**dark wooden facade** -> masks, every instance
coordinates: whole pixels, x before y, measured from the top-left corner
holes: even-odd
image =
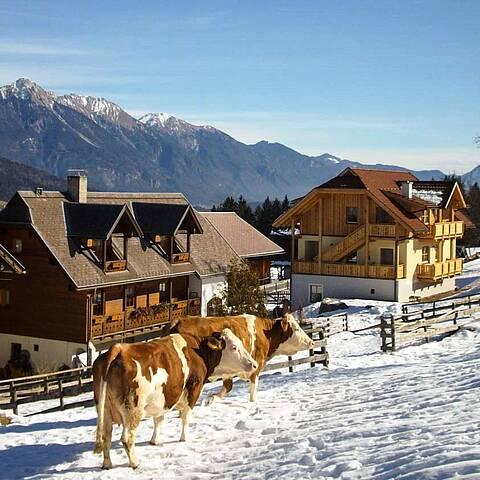
[[[0,229],[0,243],[11,249],[21,241],[21,251],[14,255],[26,266],[27,272],[23,275],[10,275],[8,281],[2,282],[2,287],[9,290],[9,304],[0,308],[0,333],[17,335],[86,344],[90,339],[95,343],[104,343],[113,339],[121,341],[142,334],[145,326],[150,331],[154,330],[153,326],[166,322],[179,315],[191,314],[200,315],[200,299],[189,299],[188,275],[145,282],[133,282],[102,288],[79,290],[74,287],[66,273],[34,231],[28,227],[10,227]]]

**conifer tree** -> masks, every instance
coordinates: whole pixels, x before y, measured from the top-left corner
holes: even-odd
[[[247,264],[242,261],[237,260],[233,260],[230,265],[230,270],[227,276],[227,285],[222,295],[225,313],[232,315],[243,314],[251,314],[263,317],[267,315],[265,304],[265,296],[261,289],[257,276],[251,272]]]

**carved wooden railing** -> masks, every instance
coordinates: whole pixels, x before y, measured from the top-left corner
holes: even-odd
[[[396,227],[395,225],[385,224],[369,224],[369,236],[388,237],[395,237],[396,233]]]
[[[391,265],[366,265],[350,263],[322,263],[321,266],[316,262],[304,262],[298,260],[294,262],[294,273],[333,275],[337,276],[360,277],[393,279],[400,278],[404,278],[405,274],[404,264],[398,265],[396,269]]]
[[[438,262],[429,264],[421,264],[417,265],[417,277],[421,279],[432,280],[436,280],[456,275],[462,273],[463,267],[463,259],[459,258],[442,262]]]
[[[114,261],[109,261],[105,262],[104,271],[108,273],[109,272],[115,272],[122,271],[126,270],[127,266],[127,261],[125,260],[112,260]]]
[[[195,299],[185,300],[169,303],[163,303],[146,307],[142,307],[123,312],[107,315],[96,315],[92,316],[91,331],[91,336],[93,339],[117,333],[141,328],[150,326],[163,324],[186,315],[200,315],[201,311],[201,300],[197,298]]]
[[[420,237],[425,238],[441,239],[448,238],[453,238],[462,237],[464,233],[464,223],[461,221],[456,221],[452,222],[444,222],[436,223],[430,226],[428,232],[424,232],[419,234]]]
[[[181,253],[176,253],[172,254],[171,261],[172,264],[176,264],[185,263],[190,261],[190,253],[188,252],[179,252]]]

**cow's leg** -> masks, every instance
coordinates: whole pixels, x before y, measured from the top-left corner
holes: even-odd
[[[206,405],[210,405],[216,401],[221,399],[232,390],[233,386],[233,380],[231,379],[224,379],[223,381],[223,385],[222,389],[218,392],[213,394],[208,395],[208,396],[205,403]]]
[[[181,421],[182,419],[182,430],[181,434],[180,441],[186,441],[188,440],[189,428],[189,424],[192,410],[186,401],[185,404],[180,407],[179,406]]]
[[[128,425],[127,423],[124,427],[122,434],[122,442],[129,459],[129,465],[134,469],[138,467],[139,463],[135,450],[135,443],[136,431],[138,424],[135,425],[133,424]]]
[[[158,435],[161,424],[163,423],[164,417],[162,414],[161,416],[155,417],[153,418],[154,424],[154,428],[152,436],[150,442],[151,445],[157,445],[158,443]]]
[[[103,469],[108,469],[112,468],[112,462],[110,456],[111,441],[112,437],[113,424],[111,419],[109,415],[105,415],[104,422],[104,427],[102,449],[104,459],[102,466]]]
[[[250,383],[249,387],[250,395],[250,399],[251,403],[256,401],[256,397],[258,384],[258,373],[256,372],[250,377],[249,381]]]

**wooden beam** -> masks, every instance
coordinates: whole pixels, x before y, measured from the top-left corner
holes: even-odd
[[[291,275],[293,272],[293,270],[295,258],[295,220],[293,217],[291,220]]]
[[[364,209],[365,221],[365,257],[364,262],[367,276],[368,275],[369,255],[369,206],[370,200],[368,196],[364,196],[364,205],[365,211]]]
[[[318,201],[319,219],[318,217],[319,227],[319,238],[318,257],[318,261],[319,271],[321,275],[322,269],[322,250],[323,228],[323,201],[322,197],[319,197]]]

